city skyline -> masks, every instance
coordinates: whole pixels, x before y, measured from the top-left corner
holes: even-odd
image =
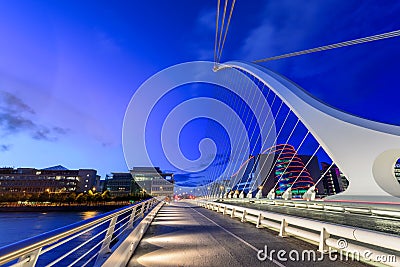
[[[174,64],[195,60],[212,60],[214,43],[216,3],[199,1],[189,3],[182,1],[167,3],[160,2],[153,6],[147,3],[118,3],[111,5],[107,2],[96,2],[44,1],[34,2],[0,2],[4,15],[0,20],[0,33],[8,41],[0,44],[0,131],[2,138],[0,145],[0,161],[3,166],[43,168],[59,164],[69,168],[96,168],[102,177],[113,171],[127,171],[121,147],[121,132],[123,116],[130,99],[139,85],[156,72]],[[342,2],[336,1],[313,1],[305,3],[289,1],[274,1],[266,3],[259,1],[245,2],[238,1],[232,20],[222,60],[253,60],[399,29],[400,21],[397,15],[400,10],[400,4],[395,1],[382,3],[351,1]],[[335,107],[366,118],[400,126],[399,108],[396,98],[398,83],[396,68],[400,53],[397,48],[400,40],[395,38],[373,43],[268,63],[263,65],[282,74],[297,83],[314,96]],[[190,140],[187,136],[182,142],[186,145],[189,157],[195,158],[198,152],[189,145]],[[196,96],[196,92],[180,92],[180,98],[184,99]]]

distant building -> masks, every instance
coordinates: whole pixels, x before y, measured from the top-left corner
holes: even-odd
[[[305,155],[299,155],[299,157],[302,161],[307,167],[306,169],[307,169],[312,179],[314,184],[321,178],[321,173],[319,161],[317,156]],[[324,192],[324,187],[323,185],[320,181],[316,186],[317,195],[318,194],[320,194]]]
[[[275,187],[275,193],[281,196],[290,186],[293,195],[301,196],[319,179],[320,173],[317,156],[299,155],[291,144],[278,144],[270,149],[267,154],[260,154],[256,156],[251,156],[233,176],[233,178],[238,177],[233,181],[238,181],[232,190],[243,190],[247,194],[251,188],[253,195],[258,191],[258,186],[263,185],[262,190],[262,195],[266,196],[271,189]],[[318,189],[322,191],[322,186]]]
[[[106,190],[105,185],[105,181],[107,180],[101,179],[100,175],[97,180],[96,178],[96,183],[95,187],[97,192],[102,192]]]
[[[13,194],[27,194],[48,192],[51,193],[68,193],[75,192],[77,193],[86,192],[91,189],[96,185],[97,171],[92,169],[88,169],[70,170],[60,165],[44,169],[28,168],[0,168],[0,194],[12,193]]]
[[[323,162],[321,163],[322,167],[322,174],[326,173],[322,179],[323,184],[324,188],[324,192],[322,192],[326,195],[334,195],[341,192],[346,190],[348,185],[348,181],[347,180],[336,165],[334,165],[327,171],[330,165],[330,164]]]
[[[172,197],[174,193],[174,181],[172,173],[163,173],[159,167],[134,167],[130,172],[135,182],[147,193],[153,196],[167,196]]]
[[[139,185],[135,182],[130,172],[127,173],[114,173],[110,176],[107,175],[104,183],[105,185],[105,189],[109,191],[112,197],[113,196],[126,196],[140,194],[140,189]]]
[[[241,166],[232,176],[231,179],[234,185],[232,189],[232,191],[243,191],[246,193],[250,191],[251,189],[252,182],[255,175],[255,170],[258,162],[256,157],[252,156],[250,156]]]

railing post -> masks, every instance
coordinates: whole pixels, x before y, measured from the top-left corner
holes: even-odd
[[[37,261],[40,254],[41,248],[36,250],[35,250],[31,252],[28,254],[22,256],[18,259],[18,263],[22,263],[22,264],[18,266],[29,267],[33,267],[35,266]]]
[[[96,260],[95,266],[97,266],[96,264],[100,259],[104,258],[105,254],[111,253],[110,244],[112,240],[112,236],[114,232],[115,227],[118,216],[114,216],[110,221],[110,223],[108,229],[106,233],[105,238],[102,245]]]
[[[284,218],[283,218],[281,222],[281,225],[279,235],[281,237],[287,237],[286,228],[288,225],[288,224]]]
[[[129,230],[131,228],[133,228],[133,222],[134,224],[136,214],[137,206],[135,206],[132,208],[132,212],[131,212],[129,221],[128,226]]]
[[[320,233],[319,247],[318,251],[322,253],[326,253],[328,250],[328,244],[327,246],[326,241],[330,236],[330,234],[325,230],[327,229],[323,228],[322,229]]]
[[[142,203],[141,210],[141,217],[144,218],[145,208],[146,203],[144,203],[146,202]]]
[[[235,208],[232,208],[231,218],[234,218],[235,212]]]
[[[245,218],[247,214],[247,212],[248,211],[244,210],[242,215],[241,222],[246,222],[246,219]]]
[[[257,220],[256,228],[260,228],[261,227],[260,224],[261,226],[261,221],[263,218],[262,214],[260,213]]]
[[[224,206],[223,213],[223,215],[226,215],[226,210],[227,210],[226,206]]]

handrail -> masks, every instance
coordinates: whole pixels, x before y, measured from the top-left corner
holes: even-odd
[[[111,235],[114,231],[115,223],[119,223],[117,221],[118,217],[129,212],[132,213],[133,218],[128,221],[133,224],[139,217],[143,217],[145,212],[147,211],[160,201],[157,199],[154,198],[143,201],[102,214],[89,219],[56,229],[31,238],[26,239],[0,248],[0,265],[10,262],[16,259],[26,261],[26,257],[31,258],[36,262],[39,255],[47,252],[49,250],[42,250],[44,247],[52,245],[51,249],[63,244],[62,240],[59,245],[55,244],[56,242],[68,237],[70,237],[92,227],[97,227],[102,225],[109,221],[113,222],[114,219],[114,225],[109,224],[109,228],[112,228],[112,233],[107,233]],[[126,225],[125,229],[116,229],[124,232],[130,225]],[[127,220],[127,216],[119,221]],[[145,211],[145,206],[147,207]]]
[[[311,209],[330,210],[346,212],[353,213],[368,213],[374,215],[389,217],[400,218],[400,204],[393,203],[393,204],[368,203],[347,202],[325,201],[319,201],[295,200],[271,199],[245,199],[234,198],[230,199],[220,199],[224,202],[233,203],[249,203],[264,204],[280,206],[287,206],[304,209],[305,208]]]
[[[282,214],[239,206],[202,200],[195,202],[200,206],[235,217],[240,218],[242,222],[248,222],[256,224],[257,227],[267,227],[279,231],[279,236],[285,236],[290,233],[292,236],[301,238],[312,243],[317,243],[321,252],[325,251],[330,247],[340,250],[347,251],[359,251],[359,255],[363,256],[365,252],[372,252],[376,255],[388,253],[387,250],[396,252],[396,255],[392,255],[394,262],[385,263],[391,266],[400,266],[400,236],[380,232],[351,226],[347,226],[290,215]],[[345,239],[346,247],[341,246],[339,241]]]

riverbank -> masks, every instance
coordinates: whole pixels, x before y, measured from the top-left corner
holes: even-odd
[[[83,204],[79,205],[75,204],[67,205],[63,204],[63,205],[55,205],[50,204],[46,205],[6,205],[0,206],[0,212],[68,212],[97,211],[109,211],[120,208],[128,205],[132,203],[126,202],[117,202],[115,203],[93,204]]]

